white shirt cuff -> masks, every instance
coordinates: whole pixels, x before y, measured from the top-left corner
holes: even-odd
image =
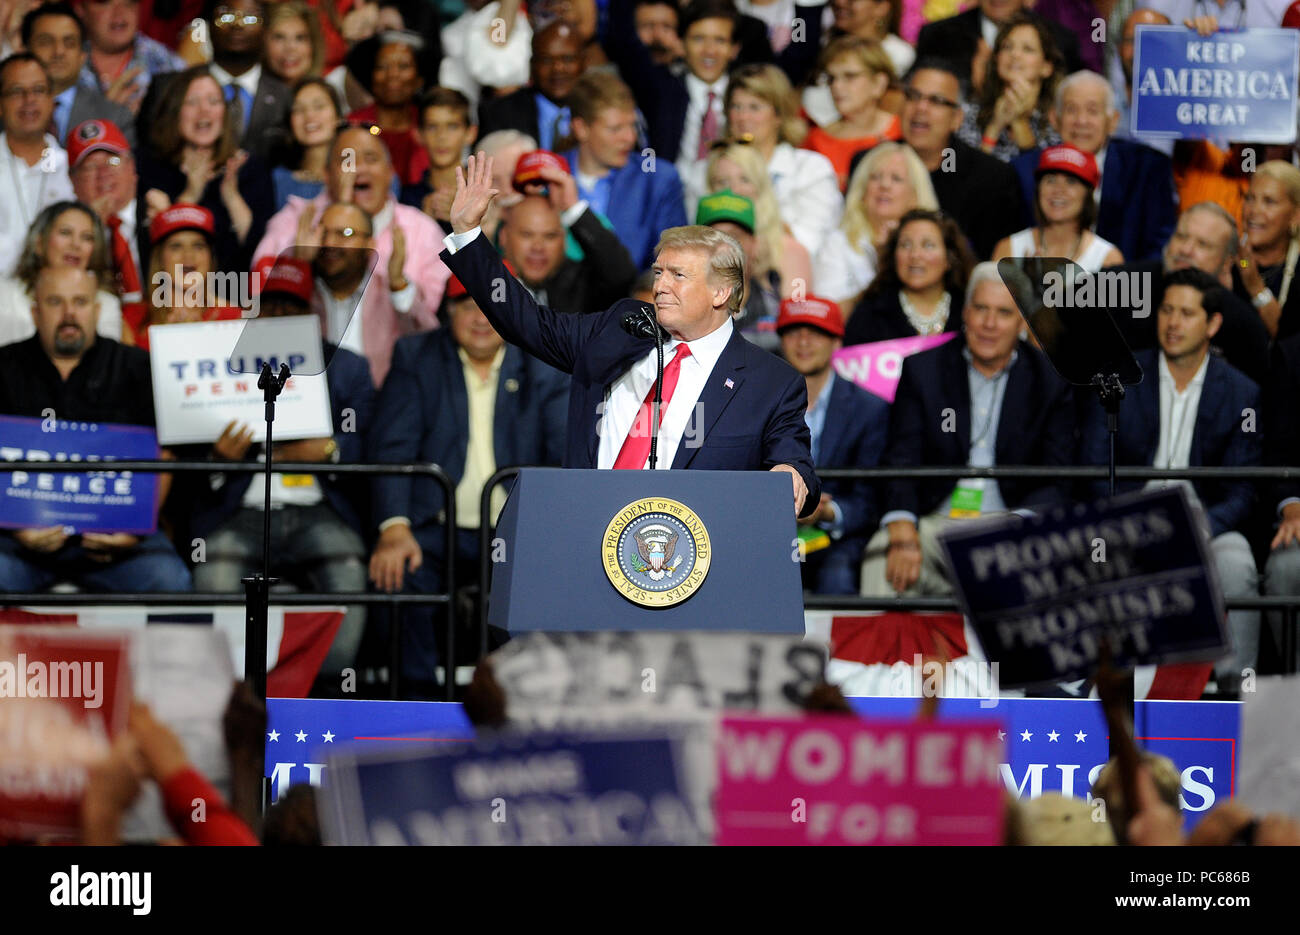
[[[449,234],[443,238],[443,242],[449,253],[454,254],[474,240],[481,233],[481,228],[476,226],[470,230],[459,234],[455,233]]]
[[[410,527],[411,524],[409,518],[402,516],[395,516],[387,519],[380,523],[378,528],[381,533],[393,526],[400,524]]]
[[[567,229],[572,227],[587,209],[589,205],[585,199],[581,199],[561,213],[561,219],[563,226]]]
[[[406,287],[401,290],[397,291],[390,290],[390,299],[395,310],[404,314],[409,313],[413,307],[416,295],[416,287],[414,283],[408,279]]]
[[[890,523],[901,520],[909,520],[919,528],[919,524],[917,516],[912,512],[904,510],[894,510],[886,513],[882,518],[880,525],[880,529],[887,529]]]
[[[1281,517],[1285,508],[1292,503],[1300,503],[1300,498],[1291,497],[1285,499],[1278,504],[1277,511],[1279,518]]]
[[[844,529],[844,521],[842,511],[838,504],[833,499],[829,501],[833,516],[829,522],[818,523],[819,527],[828,533],[832,540],[838,541],[843,537]]]

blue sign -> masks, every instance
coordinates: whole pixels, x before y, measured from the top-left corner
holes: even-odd
[[[1096,672],[1103,643],[1108,643],[1116,668],[1218,658],[1227,645],[1222,597],[1214,574],[1207,568],[1208,546],[1182,486],[1150,492],[1140,492],[1089,505],[1077,504],[1027,518],[1016,516],[949,525],[939,536],[963,607],[989,661],[999,664],[999,683],[1003,688],[1088,677]]]
[[[999,767],[1008,790],[1018,798],[1032,798],[1049,791],[1086,799],[1093,781],[1109,757],[1109,741],[1104,714],[1099,702],[1085,699],[1000,699],[994,708],[981,707],[979,699],[941,699],[938,713],[939,719],[1000,721],[1007,760]],[[1181,802],[1185,828],[1191,830],[1208,811],[1234,794],[1240,724],[1240,702],[1137,701],[1135,705],[1135,737],[1140,748],[1171,758],[1177,767],[1181,778]],[[919,698],[852,697],[849,702],[860,715],[883,717],[913,717]]]
[[[157,475],[105,470],[82,472],[43,473],[20,471],[0,472],[0,527],[17,529],[69,526],[77,533],[89,532],[149,534],[157,529]],[[0,461],[43,460],[62,462],[110,462],[116,460],[157,460],[159,452],[155,430],[139,426],[0,416]]]
[[[1267,143],[1290,143],[1297,137],[1296,100],[1300,32],[1292,29],[1252,29],[1236,32],[1219,32],[1205,38],[1182,26],[1141,26],[1137,28],[1132,83],[1132,132],[1136,135],[1178,138],[1234,140]]]
[[[321,794],[322,834],[327,843],[357,845],[652,845],[705,843],[699,822],[684,792],[678,764],[678,740],[667,730],[610,735],[522,734],[481,738],[472,745],[435,749],[394,749],[390,753],[338,754],[330,757],[331,775]]]

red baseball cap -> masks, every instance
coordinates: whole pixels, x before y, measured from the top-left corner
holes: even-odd
[[[1035,174],[1036,178],[1047,172],[1061,172],[1072,175],[1090,187],[1095,189],[1101,180],[1094,156],[1069,144],[1060,144],[1045,149],[1041,154]]]
[[[311,264],[304,260],[290,257],[282,257],[277,259],[270,271],[266,275],[262,288],[262,295],[277,293],[290,296],[306,304],[311,305],[314,292],[314,283]]]
[[[452,300],[462,298],[468,295],[467,289],[456,276],[452,275],[447,282],[445,293],[445,299]]]
[[[97,150],[104,150],[120,156],[132,153],[123,132],[113,123],[107,120],[93,119],[82,122],[72,129],[67,138],[67,153],[70,167],[75,167],[89,154]]]
[[[546,182],[541,173],[541,168],[548,166],[568,174],[570,169],[564,159],[552,152],[540,149],[525,153],[519,157],[515,167],[512,183],[516,190],[523,191],[524,184],[539,181]]]
[[[1281,26],[1284,28],[1300,28],[1300,0],[1289,5],[1282,16]]]
[[[798,325],[807,325],[818,329],[834,337],[843,337],[844,327],[841,311],[835,302],[809,295],[802,300],[786,299],[781,302],[776,327],[778,333],[791,326]]]
[[[210,241],[214,236],[215,230],[214,217],[209,210],[198,205],[183,203],[178,203],[158,213],[150,224],[149,232],[152,243],[156,244],[175,232],[183,230],[196,230],[204,233]]]

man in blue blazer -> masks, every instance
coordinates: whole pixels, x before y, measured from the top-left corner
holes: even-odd
[[[369,438],[369,460],[379,463],[437,463],[456,483],[455,502],[457,581],[464,583],[476,577],[481,492],[485,482],[502,466],[556,465],[561,461],[567,389],[563,375],[503,341],[456,279],[448,287],[449,327],[398,339],[391,368],[379,396]],[[430,479],[387,474],[374,479],[372,512],[379,535],[370,563],[370,577],[380,590],[431,593],[443,590],[446,555],[446,498],[442,487]],[[426,608],[412,609],[403,628],[403,680],[410,694],[430,694],[439,649]],[[494,517],[505,497],[502,489],[493,498]]]
[[[1145,374],[1142,383],[1130,388],[1121,405],[1116,450],[1116,464],[1177,468],[1205,466],[1234,468],[1262,463],[1259,386],[1210,351],[1210,340],[1221,325],[1225,291],[1209,274],[1190,268],[1168,274],[1157,313],[1160,349],[1141,351],[1135,355]],[[1248,480],[1206,480],[1193,483],[1193,493],[1204,509],[1212,553],[1226,598],[1258,596],[1258,575],[1251,547],[1242,533],[1254,503],[1254,485]],[[1222,659],[1216,669],[1221,688],[1234,686],[1244,667],[1254,667],[1258,652],[1260,616],[1259,611],[1231,611],[1227,617],[1235,653]],[[1099,407],[1085,424],[1083,440],[1084,464],[1106,464],[1109,444],[1104,417]],[[1142,488],[1141,480],[1119,483],[1120,492]],[[1094,486],[1097,497],[1107,493],[1104,481]],[[1149,487],[1169,482],[1151,481]]]
[[[1088,70],[1069,75],[1059,86],[1051,119],[1064,141],[1094,155],[1102,174],[1095,234],[1117,246],[1127,262],[1158,258],[1173,232],[1177,218],[1177,202],[1170,159],[1165,154],[1135,141],[1113,137],[1119,118],[1112,87],[1102,76]],[[1036,148],[1017,157],[1012,163],[1019,178],[1031,226],[1037,224],[1033,210],[1036,200],[1035,170],[1042,150]]]
[[[732,315],[740,306],[744,276],[744,254],[733,239],[711,228],[681,227],[664,232],[656,260],[655,307],[659,324],[667,332],[658,469],[767,470],[789,473],[796,515],[814,510],[820,499],[820,485],[812,466],[809,429],[804,420],[807,396],[803,378],[782,361],[746,342],[732,326]],[[642,469],[648,465],[653,388],[656,378],[656,352],[650,340],[625,332],[623,320],[647,306],[627,298],[601,313],[579,316],[540,307],[506,269],[478,226],[497,192],[491,185],[492,160],[481,153],[460,170],[451,215],[453,230],[441,255],[504,338],[571,376],[565,467]]]
[[[878,464],[887,439],[889,406],[883,399],[836,375],[831,364],[832,355],[840,348],[845,326],[837,303],[809,295],[802,301],[787,299],[781,303],[776,326],[785,359],[806,378],[809,406],[805,417],[811,433],[814,463],[820,468],[872,467]],[[828,544],[809,551],[801,569],[805,588],[817,594],[857,595],[859,586],[859,570],[864,547],[879,518],[873,486],[862,480],[826,480],[817,510],[800,525],[824,530]],[[801,530],[801,538],[818,540]]]

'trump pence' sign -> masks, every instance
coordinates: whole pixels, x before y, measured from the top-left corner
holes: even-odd
[[[865,721],[850,717],[828,715],[799,718],[727,717],[722,722],[718,744],[718,789],[716,801],[716,843],[723,845],[993,845],[1001,842],[1003,785],[998,773],[1003,751],[996,724]]]
[[[258,387],[258,372],[265,359],[277,371],[281,362],[288,364],[293,375],[278,398],[274,434],[280,440],[327,437],[334,433],[326,378],[322,371],[322,349],[319,318],[310,314],[273,319],[259,319],[256,343],[244,336],[244,320],[183,323],[150,327],[151,363],[158,441],[162,445],[214,442],[231,421],[240,421],[252,428],[254,441],[265,440],[264,394]]]
[[[964,609],[989,660],[998,662],[1002,688],[1088,677],[1097,667],[1103,642],[1109,643],[1115,667],[1216,659],[1227,644],[1222,597],[1212,566],[1207,564],[1208,547],[1183,486],[1139,493],[1023,519],[1014,516],[952,524],[939,535]]]

